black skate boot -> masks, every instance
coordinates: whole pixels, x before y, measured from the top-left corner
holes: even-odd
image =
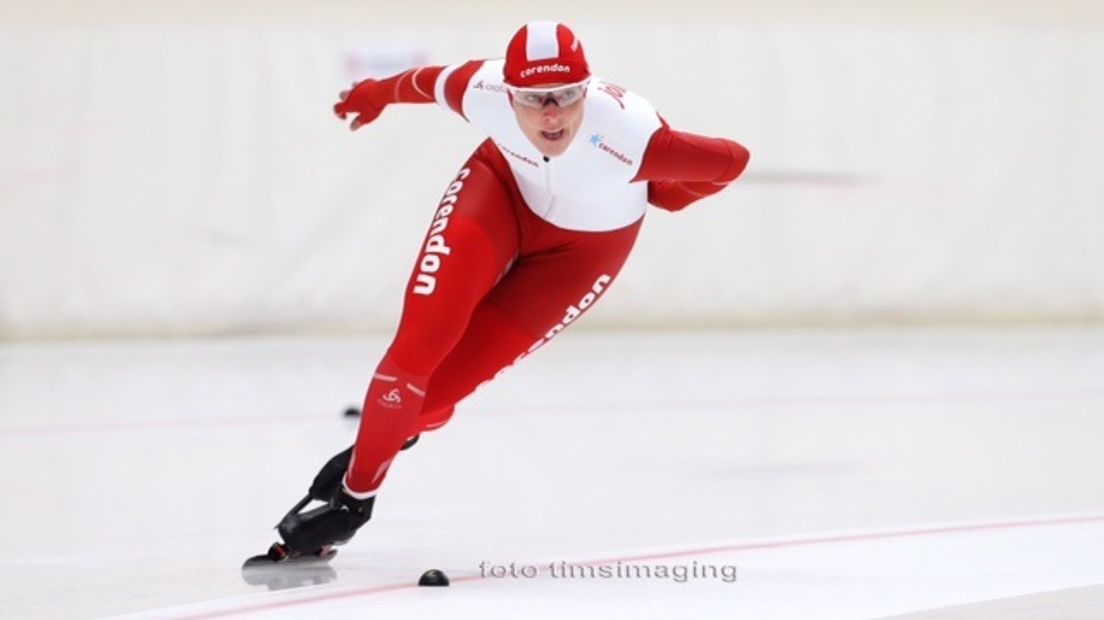
[[[370,519],[375,497],[359,500],[348,495],[342,488],[342,481],[351,459],[353,446],[328,460],[313,480],[307,494],[284,516],[276,527],[283,541],[273,543],[267,552],[247,559],[243,565],[243,569],[293,562],[297,563],[327,561],[337,554],[334,546],[344,544]],[[418,441],[420,435],[415,435],[406,441],[401,449],[406,450]],[[313,501],[323,502],[321,506],[308,510],[304,509]]]
[[[301,555],[322,555],[337,545],[342,545],[352,538],[356,531],[370,519],[375,496],[359,501],[341,490],[330,502],[316,509],[304,512],[288,513],[276,528],[291,552]]]
[[[333,457],[327,462],[313,480],[308,492],[310,497],[317,500],[327,502],[338,494],[343,476],[347,470],[352,456],[353,447],[351,446]],[[414,435],[403,444],[400,450],[406,450],[416,444],[419,439],[420,435]]]
[[[337,554],[334,547],[345,543],[370,519],[375,497],[359,500],[339,489],[335,497],[321,506],[308,510],[303,510],[314,498],[309,495],[305,497],[288,512],[276,527],[284,542],[274,542],[266,553],[246,559],[242,569],[275,564],[327,561]]]

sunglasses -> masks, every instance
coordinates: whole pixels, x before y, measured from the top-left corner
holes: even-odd
[[[590,79],[578,83],[550,88],[530,88],[508,87],[508,91],[519,104],[536,109],[542,109],[550,99],[561,108],[572,104],[582,99]]]

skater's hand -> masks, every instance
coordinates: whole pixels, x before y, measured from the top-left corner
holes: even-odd
[[[343,91],[339,94],[339,102],[334,105],[333,110],[339,119],[346,120],[348,115],[354,115],[349,128],[354,131],[376,119],[382,112],[387,103],[381,101],[377,80],[369,79],[353,84],[352,89]]]

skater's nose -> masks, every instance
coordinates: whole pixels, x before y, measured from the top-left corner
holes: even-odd
[[[552,124],[558,122],[562,116],[562,112],[559,106],[553,102],[546,102],[546,103],[542,110],[541,118],[547,124]]]

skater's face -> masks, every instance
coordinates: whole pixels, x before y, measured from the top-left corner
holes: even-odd
[[[538,91],[521,89],[510,91],[510,98],[519,126],[524,134],[543,156],[555,157],[564,153],[575,136],[581,124],[583,115],[583,102],[585,98],[585,85],[580,88],[576,85],[551,85]]]

